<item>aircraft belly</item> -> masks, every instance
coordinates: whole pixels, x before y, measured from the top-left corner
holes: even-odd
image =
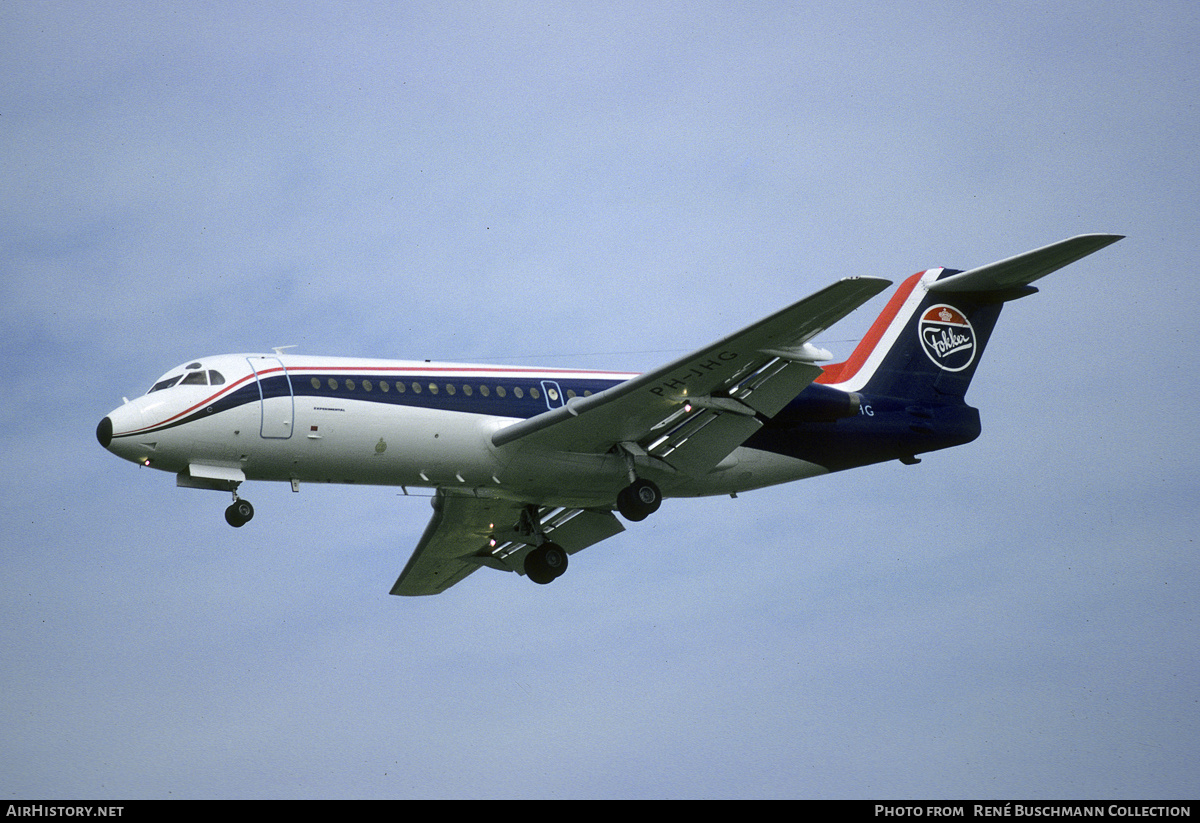
[[[495,485],[493,478],[497,467],[485,443],[487,416],[347,400],[335,405],[308,404],[298,409],[296,434],[288,441],[275,441],[264,449],[283,459],[263,459],[262,464],[275,474],[286,473],[280,479],[383,485],[440,486],[476,486]]]
[[[826,468],[810,462],[756,449],[740,447],[715,468],[702,477],[689,479],[681,483],[664,485],[664,490],[669,496],[690,497],[731,494],[794,481],[828,473]]]
[[[505,447],[497,451],[505,458],[500,476],[506,491],[503,496],[515,499],[539,500],[547,504],[576,508],[608,508],[613,504],[620,489],[629,483],[625,461],[612,454],[557,452]]]

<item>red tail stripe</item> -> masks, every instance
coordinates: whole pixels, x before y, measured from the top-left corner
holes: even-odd
[[[918,272],[903,282],[893,295],[849,358],[845,361],[825,366],[822,374],[814,382],[828,384],[842,383],[853,377],[867,360],[887,329],[892,324],[901,308],[925,272]]]

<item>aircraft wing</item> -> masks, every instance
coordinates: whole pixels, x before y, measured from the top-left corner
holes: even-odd
[[[529,525],[533,517],[540,523],[540,531],[571,554],[624,530],[623,526],[611,511],[531,506],[508,500],[485,498],[439,490],[433,499],[434,514],[410,559],[391,590],[391,594],[413,596],[437,594],[459,582],[481,566],[522,573],[524,557],[535,545]]]
[[[832,356],[807,342],[890,285],[888,280],[873,278],[846,278],[742,330],[660,368],[641,375],[592,396],[571,398],[565,405],[496,431],[491,438],[495,446],[517,443],[524,447],[582,453],[604,453],[619,445],[634,456],[658,459],[674,470],[700,474],[712,468],[763,425],[759,416],[773,417],[823,371],[815,364]]]

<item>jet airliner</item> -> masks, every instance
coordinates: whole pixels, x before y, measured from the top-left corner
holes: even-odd
[[[1004,304],[1037,292],[1031,283],[1122,238],[1091,233],[966,271],[932,268],[903,280],[848,360],[838,363],[810,341],[892,283],[871,277],[849,277],[706,347],[645,374],[297,355],[284,352],[206,356],[169,370],[142,395],[106,414],[95,431],[101,445],[123,459],[175,474],[178,486],[233,493],[224,517],[235,528],[250,522],[255,510],[238,492],[245,481],[260,481],[373,484],[432,490],[433,517],[391,591],[392,595],[437,595],[481,567],[517,573],[545,585],[565,572],[570,555],[654,514],[665,498],[726,495],[884,461],[919,462],[918,454],[969,443],[981,432],[978,411],[965,402],[966,391]]]

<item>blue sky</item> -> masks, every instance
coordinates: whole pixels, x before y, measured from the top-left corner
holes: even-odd
[[[0,11],[0,226],[3,341],[4,559],[0,781],[9,797],[1197,797],[1200,717],[1194,349],[1200,20],[1189,4],[847,4],[297,3],[278,8],[186,3],[5,4]],[[95,422],[171,367],[198,356],[295,344],[299,352],[644,370],[717,338],[849,274],[899,278],[934,265],[968,268],[1083,232],[1118,232],[1128,239],[1042,281],[1042,293],[1007,308],[967,399],[983,411],[984,436],[957,450],[724,499],[669,501],[655,517],[573,558],[570,573],[546,588],[484,570],[436,599],[386,595],[428,519],[428,502],[385,488],[251,486],[255,522],[235,531],[221,517],[227,498],[118,461],[95,444]],[[818,342],[844,357],[884,303],[881,296]]]

